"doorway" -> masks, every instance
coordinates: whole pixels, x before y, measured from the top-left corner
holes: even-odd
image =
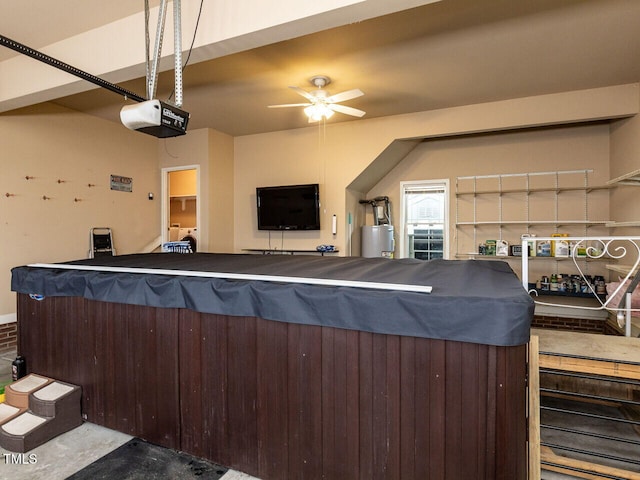
[[[199,166],[168,167],[162,169],[162,190],[163,194],[162,217],[162,242],[175,241],[189,241],[194,252],[199,248],[200,207],[199,188],[200,183]]]

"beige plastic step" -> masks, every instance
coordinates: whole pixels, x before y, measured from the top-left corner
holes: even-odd
[[[9,451],[23,453],[39,446],[53,438],[82,424],[81,409],[81,387],[35,375],[35,377],[17,386],[16,393],[21,394],[31,390],[28,398],[29,410],[17,415],[0,426],[0,446]]]
[[[58,381],[54,381],[31,394],[29,402],[29,407],[32,412],[38,415],[49,417],[57,417],[64,416],[65,420],[68,417],[72,419],[77,415],[79,421],[81,418],[80,406],[81,402],[81,389],[77,386]]]
[[[54,423],[55,419],[38,416],[32,413],[27,411],[11,420],[0,427],[0,446],[9,451],[23,453],[28,451],[44,443],[57,435],[50,435],[51,429],[45,427]]]
[[[0,425],[1,425],[7,422],[25,411],[26,410],[4,403],[0,403]]]
[[[11,420],[1,427],[4,431],[11,435],[26,435],[47,421],[46,418],[35,415],[30,412],[24,412],[24,413]]]
[[[15,382],[14,382],[5,386],[5,403],[18,408],[27,409],[29,406],[29,395],[34,392],[52,382],[53,380],[49,378],[35,374],[30,374]]]

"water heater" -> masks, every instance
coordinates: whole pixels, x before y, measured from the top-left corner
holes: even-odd
[[[361,252],[362,257],[367,257],[371,258],[378,257],[393,258],[394,250],[394,227],[390,225],[374,225],[372,226],[362,226],[361,237],[362,241]]]

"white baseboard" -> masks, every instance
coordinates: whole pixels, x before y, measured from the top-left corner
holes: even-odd
[[[8,314],[0,315],[0,325],[16,322],[17,320],[17,314],[15,313],[12,313]]]

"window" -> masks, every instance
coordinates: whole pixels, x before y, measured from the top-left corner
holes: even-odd
[[[429,180],[414,182],[401,182],[401,225],[402,233],[400,249],[400,255],[404,258],[414,258],[426,260],[448,257],[448,180]]]

